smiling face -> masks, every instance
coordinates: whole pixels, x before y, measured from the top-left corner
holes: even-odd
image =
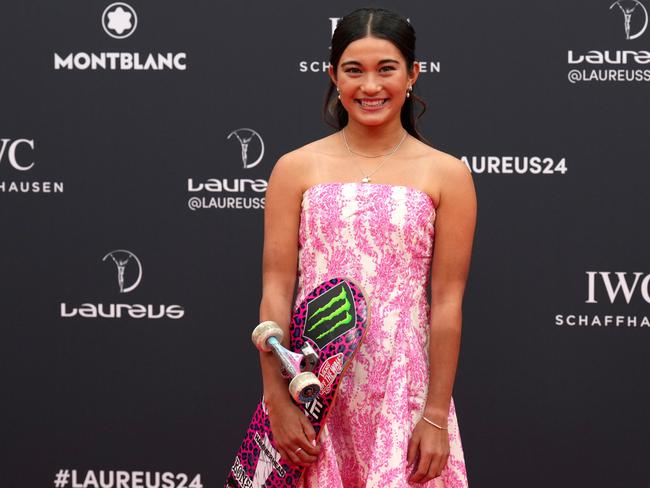
[[[366,37],[350,43],[341,55],[336,72],[330,66],[330,76],[340,92],[340,101],[348,113],[349,120],[365,125],[375,126],[385,124],[400,119],[400,113],[406,97],[407,90],[416,81],[420,66],[416,62],[409,74],[406,61],[398,48],[390,41],[373,37]]]

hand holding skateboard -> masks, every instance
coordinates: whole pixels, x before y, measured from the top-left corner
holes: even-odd
[[[301,355],[285,348],[281,344],[284,333],[278,324],[272,321],[266,321],[261,323],[253,330],[252,341],[259,350],[265,352],[273,351],[280,363],[282,376],[291,380],[289,390],[291,396],[296,402],[304,404],[316,398],[321,389],[321,383],[313,372],[318,362],[318,356],[309,343],[305,343],[301,349]]]
[[[258,325],[252,333],[252,339],[257,348],[263,351],[272,351],[278,359],[281,374],[290,380],[289,392],[296,405],[300,408],[311,425],[318,439],[336,398],[337,388],[361,343],[369,320],[369,308],[361,289],[352,281],[341,278],[334,278],[319,284],[297,307],[292,317],[289,329],[289,348],[281,345],[285,333],[275,322],[265,321]],[[258,405],[227,478],[225,486],[235,488],[291,488],[296,486],[305,469],[304,465],[289,464],[284,461],[275,442],[266,405],[263,398]],[[288,456],[295,457],[295,451]]]

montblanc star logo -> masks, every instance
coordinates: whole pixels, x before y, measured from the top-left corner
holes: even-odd
[[[133,16],[132,14],[127,12],[120,7],[119,6],[116,10],[107,14],[109,21],[107,26],[110,30],[114,30],[118,35],[122,35],[123,32],[127,30],[132,28],[132,24],[131,20]]]
[[[137,26],[137,15],[134,9],[129,5],[123,2],[116,2],[106,7],[102,15],[102,24],[105,31],[109,36],[118,39],[123,39],[129,37],[135,30]]]

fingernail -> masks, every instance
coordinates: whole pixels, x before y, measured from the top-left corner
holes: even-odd
[[[317,444],[315,438],[312,442],[312,444],[315,448]]]

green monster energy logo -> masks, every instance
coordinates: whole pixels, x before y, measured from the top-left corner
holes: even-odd
[[[349,299],[347,290],[345,286],[341,286],[341,291],[327,302],[308,316],[307,330],[305,335],[311,337],[310,332],[319,333],[315,337],[315,341],[319,341],[325,337],[343,328],[343,332],[351,327],[344,327],[354,322],[354,315],[349,312],[353,309],[353,305]],[[332,321],[336,321],[327,328],[327,329],[320,333],[316,330],[322,325]],[[337,307],[336,309],[332,310],[333,307]],[[311,323],[314,319],[315,322]],[[342,314],[345,314],[342,318]]]

